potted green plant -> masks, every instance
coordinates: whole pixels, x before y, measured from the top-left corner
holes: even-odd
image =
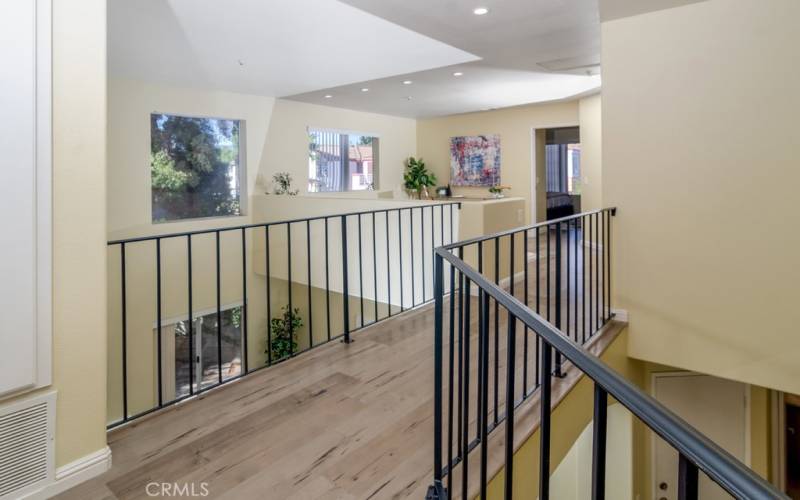
[[[429,197],[427,188],[436,185],[436,177],[434,173],[427,169],[425,164],[422,158],[417,159],[413,157],[409,157],[406,161],[404,176],[404,186],[409,192],[416,193],[418,198],[422,199],[424,192],[426,197]]]
[[[297,351],[296,333],[303,324],[300,316],[300,312],[298,308],[291,310],[288,305],[281,309],[282,313],[280,317],[272,318],[270,322],[272,360],[279,361],[288,357]]]
[[[274,190],[274,194],[279,195],[288,195],[293,196],[298,194],[299,190],[291,190],[292,176],[287,172],[280,172],[273,175]]]
[[[499,185],[495,185],[493,186],[492,186],[488,189],[489,193],[493,195],[494,198],[503,198],[504,196],[503,191],[511,188],[508,186]]]

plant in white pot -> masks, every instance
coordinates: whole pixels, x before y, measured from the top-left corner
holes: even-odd
[[[409,157],[406,161],[404,176],[404,186],[409,192],[416,193],[419,199],[430,197],[428,193],[428,187],[434,187],[437,181],[434,173],[427,169],[425,164],[422,158]]]

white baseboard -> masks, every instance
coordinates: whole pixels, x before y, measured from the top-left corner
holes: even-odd
[[[110,469],[112,460],[110,447],[106,447],[58,468],[55,473],[55,481],[34,492],[24,497],[25,500],[34,500],[47,499],[52,497],[99,475]]]

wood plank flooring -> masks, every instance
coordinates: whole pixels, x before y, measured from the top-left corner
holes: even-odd
[[[153,483],[191,484],[197,491],[205,482],[210,498],[241,499],[317,499],[423,498],[432,479],[433,395],[433,306],[429,305],[382,322],[356,333],[352,344],[330,343],[230,384],[111,432],[109,438],[114,467],[104,474],[64,493],[57,498],[79,500],[152,498]],[[500,342],[500,370],[505,364],[505,346]],[[477,324],[477,300],[472,298],[473,325]],[[477,380],[477,364],[470,363],[473,380]]]

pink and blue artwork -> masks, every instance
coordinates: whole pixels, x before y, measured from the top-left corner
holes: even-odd
[[[480,135],[478,136],[470,136],[452,137],[450,145],[451,185],[458,186],[492,186],[500,184],[500,135]]]

